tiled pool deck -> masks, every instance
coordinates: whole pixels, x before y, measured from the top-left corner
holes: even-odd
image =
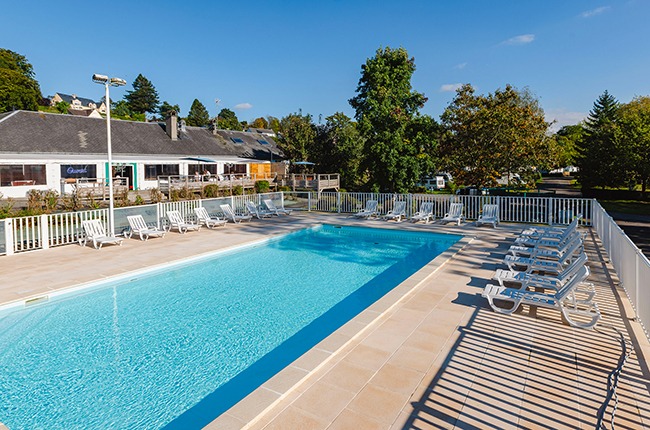
[[[554,428],[595,428],[599,409],[605,400],[608,377],[617,364],[622,350],[615,327],[635,346],[620,378],[615,428],[650,428],[650,345],[639,325],[595,234],[588,230],[586,248],[603,318],[595,330],[574,329],[561,322],[559,311],[526,309],[512,316],[494,314],[480,294],[522,226],[505,224],[495,229],[488,227],[397,224],[380,221],[359,221],[337,215],[303,213],[291,216],[187,234],[170,233],[164,239],[126,240],[123,247],[107,246],[100,250],[70,246],[0,258],[0,303],[37,296],[66,287],[177,260],[279,234],[321,222],[461,233],[467,237],[444,257],[439,257],[215,420],[207,428],[296,429]],[[614,399],[603,415],[609,429]]]

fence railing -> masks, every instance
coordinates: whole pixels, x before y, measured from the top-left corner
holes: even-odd
[[[203,206],[213,215],[221,215],[221,204],[229,204],[236,212],[244,212],[247,200],[260,205],[266,199],[271,199],[278,206],[297,210],[342,213],[353,213],[363,208],[368,200],[377,200],[379,212],[385,213],[393,208],[396,201],[406,201],[407,216],[413,215],[423,202],[433,202],[433,215],[437,218],[444,216],[452,202],[464,203],[464,216],[469,220],[477,219],[484,204],[498,204],[500,221],[526,223],[568,224],[578,214],[582,215],[581,224],[594,227],[634,307],[637,317],[642,323],[650,320],[650,261],[613,220],[596,200],[575,198],[496,196],[469,196],[414,194],[306,192],[279,192],[173,202],[115,208],[115,234],[123,234],[128,228],[127,215],[141,214],[148,224],[162,227],[168,210],[178,210],[188,220],[195,220],[194,207]],[[100,219],[107,225],[108,209],[98,209],[85,211],[32,216],[0,220],[0,254],[9,254],[77,243],[82,232],[81,222],[87,219]]]
[[[311,192],[304,192],[284,192],[286,204],[301,210],[310,210],[326,212],[353,213],[363,208],[368,200],[377,200],[379,213],[385,213],[392,209],[396,201],[407,201],[406,212],[408,217],[419,210],[421,204],[425,202],[433,202],[433,213],[436,218],[441,218],[446,214],[451,203],[458,202],[463,203],[465,217],[471,220],[479,218],[484,204],[498,204],[500,221],[509,222],[553,224],[569,224],[576,215],[582,215],[581,225],[591,225],[592,199],[543,197],[447,195],[437,194],[407,194],[367,193]]]
[[[107,227],[108,209],[91,210],[2,219],[0,223],[0,254],[11,255],[16,253],[65,245],[79,242],[82,233],[82,221],[90,219],[100,219]],[[229,203],[236,212],[245,212],[245,201],[252,201],[259,205],[266,199],[271,199],[277,206],[283,206],[283,195],[279,192],[270,193],[234,196],[220,198],[183,201],[115,208],[114,212],[115,226],[114,234],[124,234],[130,227],[126,216],[139,214],[143,216],[147,224],[154,225],[159,228],[164,226],[166,213],[171,210],[178,210],[186,220],[191,221],[196,220],[194,210],[198,206],[204,206],[212,215],[222,215],[220,205]]]
[[[634,308],[635,316],[643,326],[646,335],[650,340],[650,334],[646,325],[650,319],[650,261],[622,230],[600,204],[594,199],[593,208],[593,226],[599,236],[612,264],[615,269],[621,284],[625,290]]]

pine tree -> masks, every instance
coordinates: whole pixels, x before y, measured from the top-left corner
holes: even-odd
[[[579,141],[577,163],[579,169],[578,178],[583,188],[589,189],[594,187],[617,186],[624,182],[620,172],[621,166],[616,142],[618,113],[620,105],[616,98],[606,91],[595,101],[594,106],[584,124],[584,137]]]
[[[186,121],[188,126],[197,126],[201,127],[206,126],[210,123],[210,119],[209,114],[205,106],[197,99],[195,99],[192,104]]]
[[[242,125],[236,115],[231,109],[223,108],[218,115],[218,126],[220,129],[241,131],[243,129]]]
[[[180,115],[180,108],[178,104],[172,105],[166,101],[163,101],[160,106],[158,112],[162,120],[166,120],[169,116],[173,110],[178,115]]]
[[[148,113],[152,114],[158,112],[158,108],[159,100],[157,91],[151,82],[141,74],[139,74],[133,83],[133,91],[127,91],[126,97],[124,97],[128,104],[129,108],[132,112],[141,114]]]

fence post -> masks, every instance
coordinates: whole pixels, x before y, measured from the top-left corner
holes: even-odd
[[[552,217],[553,211],[553,198],[549,197],[548,196],[547,214],[548,224],[551,225],[552,225],[553,221],[553,215]]]
[[[341,194],[338,190],[337,192],[337,213],[340,214],[341,212]]]
[[[13,218],[8,218],[3,220],[4,224],[5,244],[5,251],[7,256],[14,254],[13,227]]]
[[[640,287],[640,273],[639,264],[640,256],[640,252],[637,248],[635,255],[635,301],[634,305],[635,315],[634,319],[637,321],[639,320],[639,312],[638,308],[640,305],[639,297],[640,291],[639,293]]]
[[[311,212],[311,193],[312,195],[311,191],[308,191],[308,211]]]
[[[49,234],[48,215],[42,214],[40,217],[40,228],[41,244],[41,248],[45,250],[45,249],[49,249]]]
[[[157,224],[157,228],[160,229],[161,228],[162,210],[162,204],[163,203],[160,202],[156,203],[156,212]]]

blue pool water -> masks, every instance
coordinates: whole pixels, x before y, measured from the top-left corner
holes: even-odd
[[[220,253],[211,258],[104,285],[24,309],[0,312],[0,420],[12,430],[46,428],[126,428],[198,428],[205,425],[458,240],[458,236],[349,227],[319,226],[234,252]]]

